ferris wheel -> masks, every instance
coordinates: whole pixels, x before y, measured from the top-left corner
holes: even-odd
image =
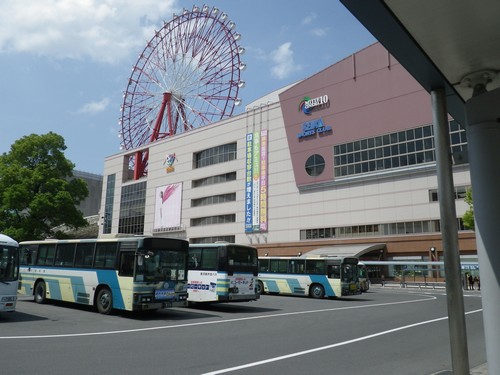
[[[235,106],[242,104],[237,92],[245,85],[240,79],[241,72],[247,66],[239,59],[245,50],[237,44],[242,35],[234,31],[235,23],[229,20],[227,14],[215,7],[211,8],[205,5],[201,8],[194,6],[191,11],[184,9],[181,15],[174,15],[170,22],[166,22],[147,44],[132,69],[121,109],[122,114],[120,119],[122,143],[121,149],[133,149],[167,137],[207,125],[231,116]],[[136,153],[133,157],[134,178],[138,178],[147,173],[148,151]]]

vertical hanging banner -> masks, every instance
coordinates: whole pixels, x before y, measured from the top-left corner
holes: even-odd
[[[252,189],[252,165],[253,155],[252,157],[253,149],[253,134],[249,133],[246,137],[246,155],[245,188],[245,232],[250,233],[253,231],[252,222],[253,224],[253,219],[252,198],[253,194]]]
[[[268,227],[267,226],[267,158],[268,154],[267,145],[267,130],[261,130],[260,151],[260,231],[267,231]]]
[[[253,211],[252,230],[254,232],[258,232],[260,223],[260,142],[259,133],[255,131],[253,138],[253,149],[252,172],[252,207]]]
[[[248,133],[246,137],[246,165],[245,188],[245,233],[262,232],[267,231],[267,182],[268,138],[267,129],[260,132]]]

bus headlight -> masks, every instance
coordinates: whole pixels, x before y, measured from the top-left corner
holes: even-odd
[[[153,295],[149,294],[141,295],[143,294],[134,294],[134,302],[137,303],[149,303],[153,302]]]

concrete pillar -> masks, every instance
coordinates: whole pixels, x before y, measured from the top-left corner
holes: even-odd
[[[480,271],[486,350],[489,374],[500,374],[500,275],[500,88],[475,96],[466,103],[468,152],[472,185],[476,237]]]

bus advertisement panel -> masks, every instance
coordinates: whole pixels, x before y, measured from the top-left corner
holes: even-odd
[[[359,259],[353,257],[307,256],[297,257],[263,257],[259,258],[258,288],[261,293],[280,294],[303,296],[318,298],[328,297],[333,298],[361,294],[357,264]]]
[[[18,243],[14,240],[6,235],[0,234],[0,312],[10,312],[15,311],[17,296],[19,269],[19,258]]]
[[[190,244],[188,262],[188,302],[242,302],[256,300],[260,297],[256,290],[258,266],[258,258],[257,249],[250,246],[226,243],[216,243],[212,244]]]
[[[20,274],[20,293],[32,296],[37,303],[43,303],[48,299],[57,300],[95,306],[99,313],[108,314],[114,309],[133,311],[141,311],[187,305],[187,255],[189,243],[185,240],[142,236],[144,237],[119,237],[111,239],[53,240],[20,242],[20,247],[22,256]]]

